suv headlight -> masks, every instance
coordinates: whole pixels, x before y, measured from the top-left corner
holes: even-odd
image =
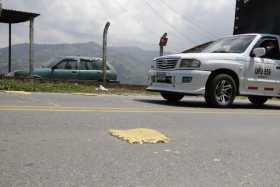
[[[180,64],[180,68],[182,69],[187,68],[185,69],[199,68],[201,64],[202,63],[198,60],[194,59],[182,59]]]

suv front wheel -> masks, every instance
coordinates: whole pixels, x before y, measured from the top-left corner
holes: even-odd
[[[178,102],[183,99],[184,95],[180,94],[173,93],[169,93],[161,92],[161,96],[166,100],[169,102]]]
[[[205,98],[208,105],[212,107],[218,107],[223,108],[231,106],[236,96],[237,91],[237,87],[235,82],[233,78],[229,75],[225,74],[220,74],[216,76],[207,84]]]

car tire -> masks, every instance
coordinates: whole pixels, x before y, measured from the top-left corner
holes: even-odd
[[[229,75],[225,74],[217,74],[213,79],[209,80],[209,81],[206,87],[205,99],[207,103],[210,107],[225,108],[230,107],[234,101],[235,98],[237,94],[237,88],[235,80]]]
[[[263,96],[249,96],[248,98],[251,103],[257,106],[263,106],[268,100],[268,98]]]
[[[166,100],[169,102],[175,103],[178,102],[183,99],[184,95],[180,94],[173,93],[169,93],[161,92],[161,96]]]

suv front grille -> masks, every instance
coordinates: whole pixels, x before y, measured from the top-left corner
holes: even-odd
[[[166,70],[175,69],[176,66],[178,62],[178,59],[159,59],[157,60],[156,61],[156,65],[157,69]]]

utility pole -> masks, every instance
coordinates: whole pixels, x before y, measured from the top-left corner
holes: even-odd
[[[107,81],[106,72],[107,74],[106,70],[107,72],[107,62],[106,64],[107,58],[107,36],[110,25],[110,22],[107,22],[104,29],[103,36],[103,58],[102,56],[103,64],[103,86],[105,86]]]
[[[167,35],[167,33],[164,33],[160,39],[159,45],[160,47],[160,56],[163,56],[164,52],[164,48],[167,44],[168,40]]]
[[[32,19],[34,18],[30,19],[30,26],[29,41],[30,42],[29,47],[29,74],[32,75],[33,71],[34,67],[33,69],[34,52],[33,44],[34,42],[34,19]]]
[[[11,58],[12,54],[11,56],[12,50],[12,37],[11,39],[12,31],[12,25],[13,24],[9,23],[9,50],[8,48],[9,52],[9,56],[8,59],[9,63],[8,68],[8,73],[12,72],[11,71],[11,61],[12,59]]]

